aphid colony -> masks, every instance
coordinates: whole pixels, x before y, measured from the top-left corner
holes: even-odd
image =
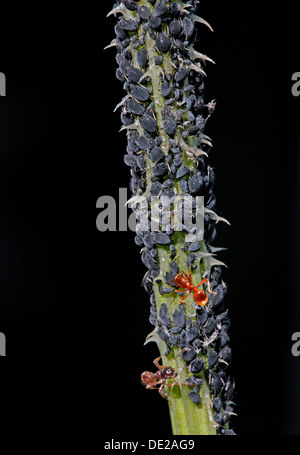
[[[121,108],[121,121],[127,133],[127,153],[123,159],[129,167],[131,175],[130,186],[133,197],[140,194],[158,197],[162,203],[165,196],[170,200],[178,194],[204,197],[205,207],[204,238],[202,242],[185,242],[182,249],[186,257],[186,269],[179,268],[173,226],[165,232],[142,231],[137,227],[135,243],[142,248],[141,259],[148,270],[142,282],[150,297],[150,323],[155,326],[158,335],[166,344],[166,356],[174,347],[179,348],[188,373],[185,385],[191,387],[190,398],[195,404],[200,404],[199,389],[203,380],[208,382],[213,401],[214,417],[219,434],[233,434],[228,425],[233,412],[234,385],[226,371],[231,360],[228,331],[230,323],[224,303],[227,287],[222,280],[220,262],[213,257],[217,249],[211,246],[216,237],[216,224],[220,219],[213,211],[217,202],[213,190],[215,173],[206,160],[212,145],[210,140],[204,133],[205,124],[215,109],[215,101],[205,103],[203,98],[205,74],[200,62],[213,61],[193,48],[197,35],[196,22],[210,26],[196,14],[197,0],[182,1],[152,0],[146,1],[118,0],[111,13],[118,19],[115,28],[116,39],[110,44],[117,49],[116,61],[118,65],[116,76],[123,84],[126,95],[117,108]],[[154,363],[158,369],[157,373],[146,372],[142,373],[142,382],[149,388],[159,387],[160,394],[164,397],[164,387],[171,384],[176,379],[176,371],[170,367],[159,366],[157,358]],[[175,297],[179,290],[193,292],[196,313],[193,318],[187,315],[183,301],[187,297],[181,297],[179,305],[168,306],[164,302],[158,308],[153,287],[158,285],[160,296]],[[205,282],[209,278],[208,294],[203,290],[197,290],[187,273],[200,267],[200,263],[205,264]],[[169,270],[162,275],[159,254],[161,246],[168,252]],[[200,359],[206,355],[207,363]],[[194,212],[191,206],[191,217]]]

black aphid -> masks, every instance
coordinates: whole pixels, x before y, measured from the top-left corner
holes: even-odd
[[[157,333],[160,338],[164,341],[167,342],[169,337],[168,334],[168,332],[163,327],[159,327],[157,330]]]
[[[183,28],[185,36],[187,40],[193,35],[195,28],[193,21],[188,17],[185,17],[183,20]]]
[[[161,1],[155,6],[154,11],[154,15],[157,16],[161,16],[165,15],[168,11],[168,7],[166,6],[166,2],[162,1]]]
[[[177,20],[173,20],[169,25],[169,29],[170,35],[174,37],[178,37],[181,33],[182,29],[179,21]]]
[[[159,31],[158,36],[156,42],[157,49],[161,52],[163,53],[167,53],[170,50],[171,46],[171,42],[167,36],[164,33],[160,32]]]
[[[167,174],[168,170],[168,165],[167,167],[166,163],[157,163],[153,168],[153,172],[154,176],[159,177],[161,177]]]
[[[203,382],[202,379],[196,376],[193,376],[193,380],[196,386],[199,386],[197,387],[201,386],[202,382]]]
[[[174,273],[166,272],[165,280],[166,282],[172,284],[170,285],[175,285],[172,282],[175,277],[175,274]]]
[[[179,340],[178,336],[174,334],[170,334],[169,337],[170,342],[175,346],[177,346],[179,342]]]
[[[189,189],[192,194],[196,194],[197,193],[201,190],[203,183],[203,179],[200,172],[197,172],[191,177],[188,183]]]
[[[221,349],[222,348],[227,345],[227,344],[229,341],[229,337],[227,333],[223,330],[222,329],[219,335],[220,345]]]
[[[139,154],[137,158],[137,164],[140,169],[140,170],[144,171],[145,167],[145,158],[143,154]]]
[[[169,266],[171,272],[175,275],[179,273],[179,268],[178,264],[174,261],[172,261]]]
[[[137,61],[139,65],[139,66],[144,67],[147,65],[148,61],[148,54],[146,48],[142,48],[138,50],[137,55]]]
[[[195,382],[194,382],[193,378],[189,377],[187,378],[186,379],[185,384],[192,387],[193,386],[195,386]]]
[[[160,183],[156,181],[152,184],[152,185],[150,189],[150,192],[152,196],[158,196],[160,193],[162,189],[162,187]]]
[[[170,333],[175,334],[176,334],[180,333],[182,329],[179,327],[175,326],[170,329]]]
[[[221,425],[223,423],[223,419],[221,415],[217,413],[214,413],[214,419],[217,424]]]
[[[197,387],[189,393],[189,397],[193,403],[197,404],[198,406],[201,402],[201,400],[199,394],[198,387]]]
[[[220,376],[219,375],[215,375],[211,377],[210,389],[213,395],[216,396],[220,393],[223,387],[223,382]]]
[[[168,310],[166,304],[163,303],[160,308],[159,313],[159,317],[162,324],[169,328],[171,327],[171,323],[170,319],[168,315]]]
[[[151,161],[156,162],[161,161],[165,156],[163,151],[158,147],[154,147],[151,151],[150,153],[150,157]]]
[[[208,321],[207,325],[205,327],[204,331],[207,336],[211,335],[215,329],[216,325],[216,322],[214,318],[212,316]]]
[[[173,315],[173,320],[176,326],[180,328],[184,328],[185,326],[185,320],[186,322],[185,314],[182,312],[176,309]]]
[[[149,22],[150,27],[155,30],[159,29],[161,26],[162,22],[160,17],[150,17]]]
[[[147,101],[149,98],[149,92],[144,88],[140,86],[133,85],[131,88],[131,94],[135,100],[136,99],[138,101],[143,102]]]
[[[136,244],[137,245],[141,247],[141,245],[142,247],[144,243],[143,242],[143,237],[139,235],[136,235],[134,240]]]
[[[176,154],[178,155],[175,155],[173,162],[173,163],[176,167],[180,167],[182,164],[182,160],[180,154]]]
[[[186,336],[187,343],[191,343],[192,342],[197,338],[199,334],[199,330],[198,327],[192,327],[187,331]]]
[[[221,397],[217,397],[213,399],[213,404],[214,410],[218,413],[220,412],[222,404],[222,402],[220,398]]]
[[[143,73],[139,68],[131,67],[128,69],[127,76],[128,80],[133,83],[138,83],[142,77],[143,75]]]
[[[188,193],[188,185],[186,181],[185,180],[181,180],[179,183],[181,189],[183,193]]]
[[[166,99],[172,92],[172,88],[167,81],[163,81],[162,85],[161,86],[161,91],[162,97],[163,95]]]
[[[201,244],[199,243],[193,243],[188,246],[188,251],[191,252],[196,252],[200,250],[201,248]]]
[[[216,364],[218,360],[219,356],[217,352],[213,350],[214,351],[211,351],[208,357],[208,360],[209,368],[213,368]]]
[[[230,401],[234,397],[235,391],[235,385],[228,381],[225,388],[224,397],[226,401]]]
[[[147,6],[143,5],[139,5],[141,6],[138,6],[138,13],[141,18],[145,20],[148,20],[152,15],[150,10]]]
[[[176,82],[181,82],[187,77],[188,73],[187,69],[185,68],[180,68],[175,75],[175,78]]]
[[[232,352],[230,347],[228,345],[221,350],[221,357],[226,363],[230,363],[232,356]]]
[[[161,295],[171,294],[169,293],[173,292],[173,289],[171,288],[163,288],[160,284],[159,287],[159,291]]]
[[[132,116],[126,112],[122,111],[121,116],[121,120],[123,124],[123,125],[127,126],[132,124],[133,122],[134,121]]]
[[[153,235],[153,239],[156,244],[163,245],[168,245],[171,243],[171,239],[170,238],[167,234],[160,232],[154,232]]]
[[[191,362],[191,366],[190,366],[192,374],[197,374],[201,372],[204,366],[204,362],[201,359],[197,358]]]
[[[130,0],[121,0],[121,1],[125,6],[128,10],[133,11],[137,10],[137,6],[135,2],[134,4],[134,1]]]
[[[173,117],[167,117],[164,122],[163,125],[164,130],[168,136],[172,137],[175,135],[177,128],[177,124]]]
[[[178,170],[176,174],[176,178],[178,179],[183,177],[189,174],[190,172],[190,170],[188,166],[184,165],[182,166],[178,169]]]
[[[151,233],[149,232],[145,232],[143,236],[143,241],[145,246],[149,249],[152,256],[153,257],[152,253],[151,252],[154,247],[154,242],[153,244]]]
[[[182,359],[186,362],[190,362],[196,358],[197,354],[194,348],[187,348],[185,349],[184,349],[181,355]]]
[[[147,114],[144,114],[142,118],[140,120],[141,126],[150,134],[155,132],[157,128],[157,125],[155,119],[151,116]]]
[[[137,115],[141,115],[143,114],[145,110],[143,106],[139,103],[133,99],[132,99],[128,101],[127,105],[127,109],[133,114]]]
[[[124,161],[127,166],[132,167],[135,165],[136,159],[134,156],[130,155],[125,155],[124,157]]]
[[[141,150],[145,150],[144,151],[148,149],[148,143],[147,139],[143,136],[139,136],[136,140],[136,142],[138,146]]]
[[[163,56],[161,55],[159,55],[155,57],[155,65],[161,65],[163,61]]]
[[[171,189],[174,185],[174,184],[173,180],[169,179],[165,181],[164,182],[162,186],[163,188],[169,190],[167,189]]]
[[[123,30],[128,31],[134,31],[138,28],[137,27],[136,23],[132,20],[129,20],[123,19],[120,21],[120,25]]]

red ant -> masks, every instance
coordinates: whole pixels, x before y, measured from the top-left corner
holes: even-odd
[[[188,291],[188,294],[180,299],[179,303],[186,304],[182,301],[185,299],[193,292],[193,297],[195,301],[198,305],[203,306],[207,304],[208,300],[208,296],[207,292],[201,289],[197,289],[205,282],[207,281],[208,291],[213,294],[217,294],[210,289],[210,281],[206,278],[203,279],[198,286],[193,285],[191,278],[191,270],[188,276],[185,270],[177,274],[173,280],[174,284],[175,283],[183,289],[173,291],[175,292],[173,293],[184,292],[181,290]],[[176,296],[175,294],[173,299],[172,304]]]
[[[154,365],[159,369],[156,373],[146,371],[141,374],[141,381],[144,386],[146,386],[146,389],[158,389],[159,393],[162,397],[167,399],[163,392],[163,388],[166,384],[166,386],[173,386],[175,382],[175,384],[179,385],[174,378],[177,377],[177,373],[174,368],[165,366],[163,365],[159,365],[158,361],[160,360],[161,356],[153,361]],[[169,379],[174,379],[173,384],[168,384],[165,382]],[[159,383],[160,387],[156,387]]]

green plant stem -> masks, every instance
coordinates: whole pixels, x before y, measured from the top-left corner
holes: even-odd
[[[165,356],[166,344],[157,336],[157,327],[148,337],[147,342],[155,340],[159,349],[163,365],[175,368],[178,374],[178,385],[165,387],[168,399],[173,435],[216,435],[216,427],[213,417],[212,399],[204,372],[206,367],[199,376],[202,380],[200,388],[200,395],[201,403],[198,405],[192,402],[188,395],[192,388],[184,383],[189,373],[181,356],[181,348],[173,347],[168,356]],[[147,33],[145,43],[149,60],[145,74],[151,77],[152,91],[151,95],[158,127],[158,132],[162,140],[161,148],[167,156],[169,152],[169,139],[164,131],[162,111],[165,101],[160,91],[161,84],[160,75],[164,70],[166,74],[174,75],[174,67],[172,63],[172,58],[170,52],[164,55],[162,66],[155,65],[154,60],[159,54],[155,46],[155,41]],[[156,300],[157,314],[163,302],[167,305],[168,313],[171,320],[180,299],[178,297],[172,302],[174,294],[161,295],[159,291],[159,283],[165,283],[166,274],[169,270],[171,252],[169,246],[157,246],[160,269],[160,274],[154,281],[154,291]],[[173,242],[176,249],[176,261],[181,271],[188,271],[187,266],[188,254],[184,250],[185,232],[178,232],[173,235]],[[199,265],[192,275],[192,281],[196,286],[200,283],[202,275],[205,271],[205,265],[202,259],[206,249],[205,245],[197,252],[195,262]],[[192,321],[196,322],[196,315],[193,298],[189,296],[186,300],[186,313]],[[147,185],[146,195],[150,195],[149,190],[151,186],[152,166],[150,159],[146,155],[146,179]],[[195,170],[197,166],[196,161],[191,160],[184,152],[183,157],[183,163]],[[132,55],[132,63],[137,66],[137,51],[129,44]],[[138,4],[147,6],[153,12],[153,7],[147,0],[141,0]],[[135,13],[126,10],[126,18],[135,19]],[[182,194],[179,184],[175,181],[175,186],[178,194]],[[207,357],[199,354],[198,355],[207,366]],[[141,127],[137,124],[133,126],[141,133]],[[176,116],[177,107],[171,108]],[[180,140],[180,132],[174,138]],[[153,203],[151,209],[155,208]],[[183,4],[178,0],[178,4]],[[167,28],[164,32],[168,33]]]
[[[165,343],[157,336],[154,338],[158,345],[163,364],[175,368],[179,375],[178,382],[184,385],[179,386],[166,387],[169,403],[169,409],[172,426],[173,435],[216,435],[216,430],[213,418],[213,414],[212,401],[206,379],[203,371],[200,376],[203,381],[200,390],[200,396],[201,402],[199,406],[193,403],[188,396],[190,388],[184,383],[187,377],[186,370],[184,363],[180,356],[180,348],[175,348],[167,357],[164,355],[165,349]],[[166,303],[170,317],[178,306],[178,299],[171,304],[174,296],[161,296],[156,282],[154,288],[158,312],[162,303]],[[184,233],[176,233],[176,259],[182,271],[186,268],[187,254],[180,249],[184,246]],[[161,269],[164,274],[169,270],[170,258],[169,247],[158,247],[159,256]],[[195,311],[192,297],[191,296],[186,299],[186,313],[190,315],[194,315]],[[197,285],[201,280],[201,272],[199,266],[192,274],[192,280]],[[207,356],[199,356],[204,361],[207,365]],[[191,316],[192,321],[196,320],[195,316]]]

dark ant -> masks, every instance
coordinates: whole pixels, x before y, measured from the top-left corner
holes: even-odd
[[[193,292],[193,297],[195,301],[198,305],[203,306],[207,304],[208,300],[208,296],[207,292],[201,289],[197,289],[206,281],[208,286],[208,291],[213,294],[217,294],[210,289],[210,281],[206,278],[203,279],[198,286],[193,285],[191,278],[191,270],[188,276],[185,270],[177,274],[172,281],[182,288],[173,292],[176,293],[181,292],[188,291],[188,294],[180,299],[179,303],[186,304],[182,301],[185,299]],[[176,296],[175,294],[171,304],[174,300]]]
[[[177,373],[174,368],[165,366],[163,365],[159,365],[158,361],[161,359],[161,355],[153,361],[154,365],[159,369],[156,373],[146,371],[141,374],[141,381],[144,386],[146,386],[146,389],[158,389],[160,394],[163,398],[168,399],[163,392],[163,388],[166,384],[166,386],[173,386],[175,382],[175,384],[179,385],[174,378],[177,377]],[[167,384],[166,382],[169,378],[174,380],[172,384]],[[160,387],[156,387],[159,383]]]

